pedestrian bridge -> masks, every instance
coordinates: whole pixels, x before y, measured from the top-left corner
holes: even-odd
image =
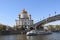
[[[60,20],[60,14],[56,15],[51,17],[49,17],[38,22],[33,25],[36,29],[37,28],[42,27],[42,25],[47,24],[47,23],[55,21]]]

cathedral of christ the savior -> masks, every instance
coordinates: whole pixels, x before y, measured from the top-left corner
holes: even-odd
[[[31,15],[29,14],[28,13],[24,8],[21,12],[20,14],[19,12],[18,19],[16,21],[16,26],[18,27],[29,28],[32,26],[33,26],[33,20],[31,19]]]

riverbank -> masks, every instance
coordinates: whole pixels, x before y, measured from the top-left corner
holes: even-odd
[[[26,34],[26,31],[0,31],[0,35],[9,35],[20,34]]]
[[[19,31],[21,30],[15,30],[9,31],[3,30],[5,31],[0,31],[0,35],[13,35],[22,34],[26,34],[28,32],[24,30]],[[56,33],[58,33],[57,31]],[[60,33],[60,32],[59,31],[59,33]]]

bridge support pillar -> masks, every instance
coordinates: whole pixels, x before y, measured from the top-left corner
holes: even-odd
[[[38,30],[44,30],[44,27],[43,26],[39,26],[34,29]]]

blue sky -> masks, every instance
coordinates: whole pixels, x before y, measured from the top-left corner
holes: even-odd
[[[12,26],[15,25],[15,19],[17,19],[18,15],[24,9],[30,14],[32,15],[32,19],[34,20],[34,22],[37,22],[44,19],[44,18],[47,18],[49,16],[49,14],[51,14],[51,16],[54,16],[55,14],[54,12],[56,11],[56,15],[60,13],[60,0],[0,0],[0,22],[1,24],[9,25]],[[57,21],[55,24],[59,24],[60,23],[60,21]],[[43,17],[45,17],[43,18]],[[54,24],[54,23],[53,24]]]

